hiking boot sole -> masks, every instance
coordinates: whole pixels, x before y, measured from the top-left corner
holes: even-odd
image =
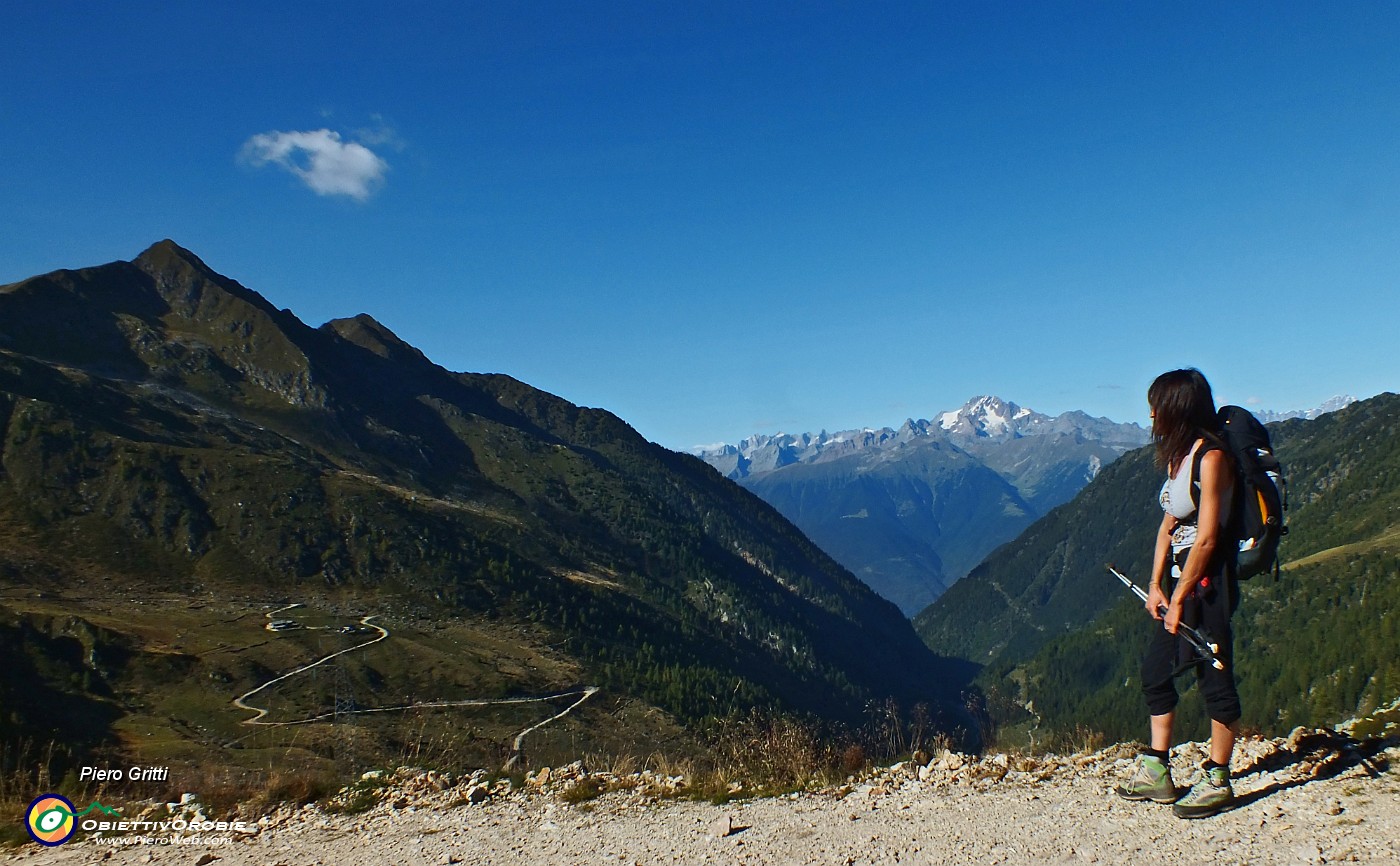
[[[1118,795],[1125,800],[1134,801],[1150,801],[1162,804],[1173,804],[1180,798],[1180,794],[1173,794],[1167,797],[1155,796],[1143,793],[1138,793],[1130,792],[1119,786],[1116,790]]]
[[[1233,801],[1227,803],[1205,806],[1187,806],[1175,805],[1173,811],[1178,818],[1187,819],[1198,819],[1211,817],[1220,813],[1234,808],[1237,804]]]

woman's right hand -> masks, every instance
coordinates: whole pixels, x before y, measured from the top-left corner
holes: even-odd
[[[1168,606],[1168,600],[1158,584],[1154,584],[1149,587],[1145,604],[1146,609],[1153,619],[1161,621],[1163,618],[1160,608]]]

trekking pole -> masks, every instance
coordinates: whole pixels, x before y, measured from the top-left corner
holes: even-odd
[[[1202,659],[1210,662],[1211,666],[1217,670],[1224,670],[1224,665],[1216,654],[1219,649],[1219,645],[1208,640],[1196,629],[1190,626],[1181,624],[1179,630],[1187,641]],[[1115,576],[1141,600],[1146,603],[1148,599],[1148,594],[1110,564],[1107,568],[1109,572]],[[1158,613],[1165,617],[1168,609],[1163,605],[1158,605]]]

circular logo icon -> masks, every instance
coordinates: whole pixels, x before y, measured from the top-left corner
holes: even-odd
[[[33,839],[41,845],[58,846],[69,840],[76,830],[75,809],[73,803],[59,794],[44,794],[34,800],[30,805],[26,813],[26,828]]]

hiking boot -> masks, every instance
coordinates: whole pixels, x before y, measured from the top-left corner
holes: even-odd
[[[1122,797],[1129,800],[1152,800],[1159,803],[1174,803],[1178,797],[1178,792],[1172,780],[1169,766],[1158,758],[1150,755],[1143,755],[1139,758],[1134,774],[1125,785],[1118,786],[1117,793]]]
[[[1174,814],[1180,818],[1202,818],[1209,817],[1234,806],[1235,798],[1230,784],[1228,767],[1210,767],[1203,776],[1174,806]]]

